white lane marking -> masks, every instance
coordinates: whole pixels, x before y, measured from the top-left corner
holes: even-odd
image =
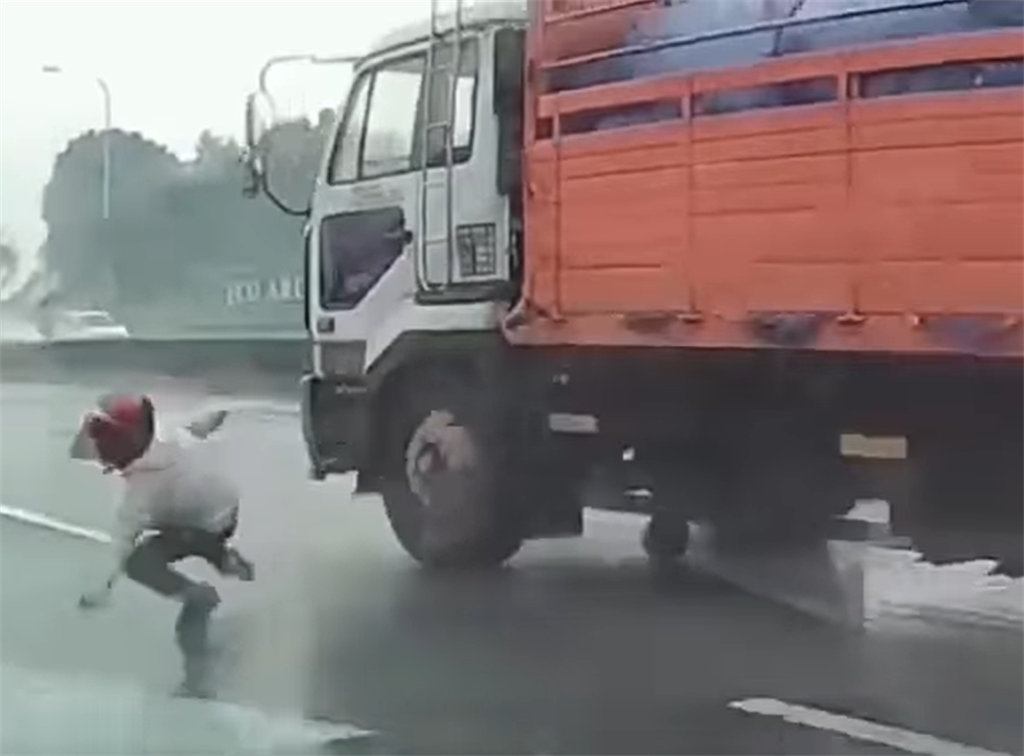
[[[999,752],[962,744],[929,735],[853,717],[767,698],[753,698],[730,702],[729,707],[753,714],[778,717],[788,722],[842,734],[857,740],[886,745],[910,753],[939,756],[1008,756]]]
[[[111,537],[106,533],[101,531],[83,527],[59,520],[40,513],[8,506],[0,504],[0,516],[25,524],[40,527],[64,534],[97,542],[107,544],[111,542]]]

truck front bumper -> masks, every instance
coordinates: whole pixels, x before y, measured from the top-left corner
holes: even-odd
[[[310,463],[310,476],[320,481],[328,475],[348,473],[359,469],[364,462],[369,444],[369,415],[370,393],[364,381],[348,377],[307,375],[301,380],[301,410],[303,435]]]

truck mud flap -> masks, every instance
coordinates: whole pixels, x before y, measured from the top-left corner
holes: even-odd
[[[301,385],[302,430],[311,466],[311,476],[320,480],[331,474],[340,474],[357,470],[364,460],[369,438],[369,413],[370,393],[365,383],[359,379],[305,375]]]

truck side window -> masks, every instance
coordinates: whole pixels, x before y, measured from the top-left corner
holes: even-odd
[[[462,41],[459,64],[459,71],[455,91],[455,110],[453,128],[453,142],[454,162],[459,163],[467,161],[471,156],[475,119],[476,93],[478,74],[478,47],[475,39]],[[448,77],[441,72],[450,64],[455,45],[439,43],[435,50],[435,67],[439,72],[431,78],[431,88],[427,100],[428,104],[427,123],[445,123],[449,117],[448,103],[449,87]],[[432,129],[429,135],[426,152],[429,166],[440,166],[444,164],[444,129]]]
[[[425,56],[419,55],[390,63],[375,72],[367,119],[360,174],[360,178],[370,178],[413,170],[413,146],[417,122],[416,118],[425,65]]]
[[[333,148],[328,171],[328,183],[337,184],[357,179],[367,106],[369,101],[371,73],[363,73],[353,87]]]
[[[405,220],[402,208],[393,206],[338,214],[323,218],[320,231],[321,256],[320,275],[320,303],[323,308],[331,310],[351,309],[357,306],[400,256],[405,245],[404,234]]]

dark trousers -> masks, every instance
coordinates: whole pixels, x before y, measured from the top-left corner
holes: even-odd
[[[161,595],[168,597],[179,597],[194,583],[172,567],[174,563],[190,557],[200,557],[222,572],[228,555],[228,542],[233,536],[238,524],[234,519],[224,530],[215,533],[195,528],[173,527],[162,528],[140,540],[125,562],[125,573],[129,578]]]
[[[228,542],[233,536],[237,527],[237,513],[229,525],[220,532],[211,532],[194,528],[166,527],[141,538],[125,562],[125,573],[129,578],[161,595],[171,598],[182,598],[195,583],[172,567],[174,563],[189,557],[201,557],[219,571],[223,571],[229,552]],[[186,689],[202,689],[206,668],[210,607],[185,600],[175,624],[176,640],[183,655]]]

